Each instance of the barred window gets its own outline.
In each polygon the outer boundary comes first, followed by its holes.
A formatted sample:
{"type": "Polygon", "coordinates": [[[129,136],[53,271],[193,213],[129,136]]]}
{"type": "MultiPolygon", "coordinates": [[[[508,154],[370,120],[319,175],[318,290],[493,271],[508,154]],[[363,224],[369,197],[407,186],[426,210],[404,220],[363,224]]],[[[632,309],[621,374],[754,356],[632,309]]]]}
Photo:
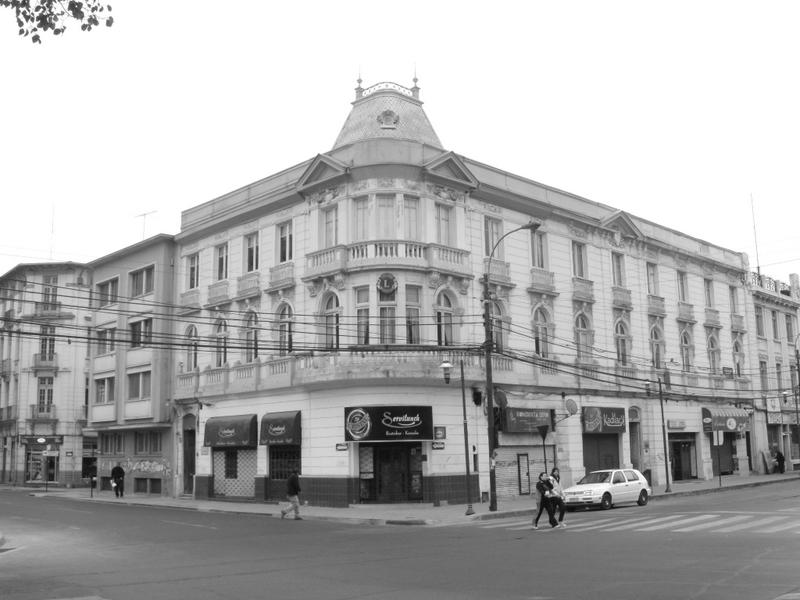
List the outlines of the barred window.
{"type": "Polygon", "coordinates": [[[286,445],[284,446],[269,446],[269,475],[270,479],[287,479],[294,468],[300,471],[301,460],[300,445],[286,445]]]}

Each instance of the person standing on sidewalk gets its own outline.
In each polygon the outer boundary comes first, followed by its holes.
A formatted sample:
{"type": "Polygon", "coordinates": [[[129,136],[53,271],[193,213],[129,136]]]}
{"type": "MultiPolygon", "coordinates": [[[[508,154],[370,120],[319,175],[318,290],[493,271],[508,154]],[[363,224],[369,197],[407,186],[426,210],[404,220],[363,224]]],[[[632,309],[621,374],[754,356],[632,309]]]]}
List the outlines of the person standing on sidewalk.
{"type": "Polygon", "coordinates": [[[780,449],[776,448],[775,458],[777,466],[776,467],[777,472],[783,474],[785,471],[785,457],[780,449]]]}
{"type": "Polygon", "coordinates": [[[294,520],[301,520],[299,508],[299,494],[301,490],[299,482],[299,474],[297,469],[293,469],[287,481],[287,499],[291,505],[281,510],[281,519],[285,518],[288,513],[294,511],[294,520]]]}
{"type": "Polygon", "coordinates": [[[563,489],[560,483],[560,472],[558,468],[554,467],[551,472],[551,482],[553,487],[550,498],[553,514],[555,515],[557,508],[559,512],[558,519],[558,525],[561,529],[565,527],[564,522],[563,524],[566,508],[563,489]]]}
{"type": "Polygon", "coordinates": [[[117,462],[116,466],[112,469],[110,475],[116,498],[120,498],[124,496],[124,479],[125,473],[120,462],[117,462]]]}
{"type": "Polygon", "coordinates": [[[538,529],[538,523],[543,511],[547,511],[549,521],[552,527],[556,527],[559,523],[554,519],[553,508],[551,501],[553,486],[546,472],[539,473],[539,479],[535,486],[538,493],[539,505],[538,511],[533,521],[533,530],[538,529]]]}

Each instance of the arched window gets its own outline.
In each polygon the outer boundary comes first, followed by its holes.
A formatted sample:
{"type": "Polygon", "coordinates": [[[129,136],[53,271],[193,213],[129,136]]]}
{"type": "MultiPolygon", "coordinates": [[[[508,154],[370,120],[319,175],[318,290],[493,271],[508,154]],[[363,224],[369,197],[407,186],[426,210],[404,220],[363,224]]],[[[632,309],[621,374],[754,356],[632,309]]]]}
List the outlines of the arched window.
{"type": "Polygon", "coordinates": [[[498,352],[502,352],[504,348],[505,332],[505,324],[502,318],[502,313],[500,305],[496,302],[490,302],[488,306],[491,320],[492,330],[492,335],[494,346],[494,350],[498,352]]]}
{"type": "Polygon", "coordinates": [[[340,324],[340,307],[338,297],[334,294],[330,294],[325,302],[323,311],[324,327],[324,347],[327,349],[339,349],[340,324]]]}
{"type": "Polygon", "coordinates": [[[185,337],[186,339],[186,347],[185,368],[188,372],[197,369],[198,365],[198,356],[199,338],[196,326],[192,325],[187,328],[185,337]]]}
{"type": "Polygon", "coordinates": [[[689,372],[692,370],[692,362],[693,348],[691,335],[688,330],[683,330],[680,335],[680,351],[682,371],[689,372]]]}
{"type": "Polygon", "coordinates": [[[652,326],[650,332],[651,359],[654,368],[659,369],[663,368],[664,345],[663,336],[659,327],[657,326],[652,326]]]}
{"type": "Polygon", "coordinates": [[[283,304],[280,308],[278,314],[279,353],[282,357],[293,350],[293,336],[292,319],[293,315],[291,307],[287,304],[283,304]]]}
{"type": "Polygon", "coordinates": [[[258,355],[258,318],[256,312],[250,311],[247,316],[245,327],[245,341],[244,356],[245,362],[251,362],[257,359],[258,355]]]}
{"type": "Polygon", "coordinates": [[[435,309],[435,319],[437,331],[437,344],[440,346],[448,346],[454,344],[453,335],[453,308],[451,300],[445,292],[440,292],[437,297],[435,309]]]}
{"type": "Polygon", "coordinates": [[[718,374],[720,369],[720,347],[715,333],[710,333],[708,336],[707,341],[709,365],[709,372],[712,374],[718,374]]]}
{"type": "Polygon", "coordinates": [[[223,367],[227,362],[228,332],[227,322],[223,319],[217,321],[215,328],[215,367],[223,367]]]}
{"type": "Polygon", "coordinates": [[[534,350],[537,355],[543,358],[547,358],[549,354],[549,340],[551,336],[551,329],[548,323],[548,314],[543,308],[539,307],[534,311],[533,320],[533,328],[534,350]]]}
{"type": "Polygon", "coordinates": [[[618,320],[615,326],[615,342],[617,362],[620,365],[629,365],[629,340],[627,327],[624,321],[618,320]]]}
{"type": "Polygon", "coordinates": [[[592,356],[592,334],[588,317],[583,312],[575,318],[575,340],[578,362],[587,362],[591,360],[592,356]]]}

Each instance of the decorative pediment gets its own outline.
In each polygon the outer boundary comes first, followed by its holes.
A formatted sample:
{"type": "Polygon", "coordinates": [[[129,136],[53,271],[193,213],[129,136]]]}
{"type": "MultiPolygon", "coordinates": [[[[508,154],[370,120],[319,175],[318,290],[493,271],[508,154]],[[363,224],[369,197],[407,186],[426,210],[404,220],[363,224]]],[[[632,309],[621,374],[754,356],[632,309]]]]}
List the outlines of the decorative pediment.
{"type": "Polygon", "coordinates": [[[319,154],[314,158],[298,181],[297,186],[298,191],[302,193],[319,187],[328,186],[333,186],[340,182],[343,177],[349,174],[349,168],[343,163],[326,155],[319,154]]]}
{"type": "Polygon", "coordinates": [[[622,211],[617,211],[602,221],[601,224],[604,228],[617,232],[623,238],[630,238],[640,240],[644,238],[644,236],[640,229],[636,226],[631,217],[626,213],[622,211]]]}
{"type": "Polygon", "coordinates": [[[465,187],[474,188],[478,186],[478,182],[460,158],[452,152],[446,152],[423,166],[423,171],[426,175],[428,179],[437,180],[443,183],[447,183],[461,187],[465,187]]]}

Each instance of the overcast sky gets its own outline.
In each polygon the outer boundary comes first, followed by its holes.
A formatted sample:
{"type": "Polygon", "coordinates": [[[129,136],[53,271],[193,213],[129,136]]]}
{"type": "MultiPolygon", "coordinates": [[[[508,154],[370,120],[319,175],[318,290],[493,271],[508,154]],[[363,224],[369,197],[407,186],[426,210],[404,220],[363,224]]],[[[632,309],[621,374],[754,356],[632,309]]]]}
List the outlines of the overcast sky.
{"type": "Polygon", "coordinates": [[[176,0],[111,0],[115,26],[84,33],[74,26],[59,38],[46,37],[41,47],[18,37],[12,11],[0,9],[0,52],[4,85],[0,100],[0,219],[0,274],[20,263],[54,260],[89,261],[158,233],[179,233],[181,211],[330,150],[350,109],[359,72],[365,87],[387,80],[411,87],[415,69],[426,112],[445,148],[510,172],[589,198],[748,255],[753,269],[787,282],[789,273],[800,272],[800,177],[799,2],[641,2],[468,2],[291,2],[176,0]]]}

